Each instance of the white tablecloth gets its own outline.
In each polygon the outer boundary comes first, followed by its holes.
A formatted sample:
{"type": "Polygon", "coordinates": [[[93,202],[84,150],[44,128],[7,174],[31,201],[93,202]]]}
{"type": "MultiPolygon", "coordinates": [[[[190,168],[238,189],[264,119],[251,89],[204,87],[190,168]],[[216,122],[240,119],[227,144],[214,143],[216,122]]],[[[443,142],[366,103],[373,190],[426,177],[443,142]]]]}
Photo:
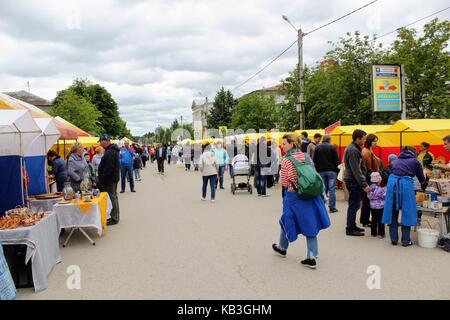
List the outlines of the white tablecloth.
{"type": "Polygon", "coordinates": [[[37,210],[36,211],[41,209],[45,211],[53,211],[53,206],[62,200],[63,200],[63,197],[61,197],[56,199],[36,200],[30,200],[30,208],[32,211],[35,210],[37,210]]]}
{"type": "MultiPolygon", "coordinates": [[[[100,209],[98,203],[93,203],[88,213],[84,213],[74,204],[56,204],[52,207],[57,217],[58,223],[58,229],[69,228],[88,228],[86,227],[96,228],[99,236],[103,235],[103,229],[102,225],[100,209]]],[[[110,214],[112,209],[112,203],[108,195],[107,214],[107,219],[111,218],[110,214]]]]}
{"type": "Polygon", "coordinates": [[[4,245],[18,245],[22,244],[27,246],[26,258],[24,263],[27,264],[31,258],[33,280],[35,291],[41,291],[47,289],[47,278],[55,265],[62,261],[59,249],[59,231],[57,227],[57,221],[55,213],[44,218],[34,226],[8,230],[0,230],[0,243],[4,245]]]}

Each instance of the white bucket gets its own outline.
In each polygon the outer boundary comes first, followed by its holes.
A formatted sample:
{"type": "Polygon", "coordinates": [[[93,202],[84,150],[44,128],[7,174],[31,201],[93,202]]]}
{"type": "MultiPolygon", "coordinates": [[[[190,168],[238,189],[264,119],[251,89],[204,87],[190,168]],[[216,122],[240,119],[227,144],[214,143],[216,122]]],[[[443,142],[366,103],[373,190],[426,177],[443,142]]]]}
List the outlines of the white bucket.
{"type": "Polygon", "coordinates": [[[439,231],[432,229],[422,229],[422,228],[418,230],[418,242],[420,247],[427,248],[436,248],[437,246],[439,235],[439,231]]]}

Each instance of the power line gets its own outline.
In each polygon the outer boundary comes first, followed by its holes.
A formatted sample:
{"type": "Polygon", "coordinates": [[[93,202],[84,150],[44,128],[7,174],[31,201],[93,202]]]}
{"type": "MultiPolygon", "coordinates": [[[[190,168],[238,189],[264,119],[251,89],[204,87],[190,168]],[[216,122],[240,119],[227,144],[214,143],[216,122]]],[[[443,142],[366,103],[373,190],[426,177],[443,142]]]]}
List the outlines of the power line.
{"type": "Polygon", "coordinates": [[[378,1],[379,0],[375,0],[371,2],[349,13],[328,23],[321,26],[308,32],[304,34],[305,36],[319,30],[328,26],[345,18],[367,7],[378,1]]]}
{"type": "MultiPolygon", "coordinates": [[[[232,91],[234,91],[241,87],[253,79],[258,75],[260,74],[282,56],[297,43],[298,40],[294,42],[284,50],[276,57],[267,64],[261,69],[249,78],[231,90],[232,91]]],[[[378,1],[379,0],[375,0],[353,11],[342,16],[341,17],[330,22],[317,28],[306,33],[303,35],[307,35],[325,27],[330,25],[347,17],[361,10],[378,1]]]]}
{"type": "Polygon", "coordinates": [[[276,57],[267,64],[261,69],[249,78],[240,84],[236,87],[231,90],[232,91],[234,91],[241,87],[250,81],[265,70],[283,55],[297,43],[297,40],[294,42],[283,51],[276,57]]]}
{"type": "Polygon", "coordinates": [[[376,37],[377,40],[384,37],[396,32],[401,29],[412,25],[429,18],[431,17],[447,10],[450,9],[450,7],[448,7],[441,10],[431,14],[425,17],[419,19],[411,23],[404,26],[398,28],[390,32],[384,34],[380,36],[376,37]]]}

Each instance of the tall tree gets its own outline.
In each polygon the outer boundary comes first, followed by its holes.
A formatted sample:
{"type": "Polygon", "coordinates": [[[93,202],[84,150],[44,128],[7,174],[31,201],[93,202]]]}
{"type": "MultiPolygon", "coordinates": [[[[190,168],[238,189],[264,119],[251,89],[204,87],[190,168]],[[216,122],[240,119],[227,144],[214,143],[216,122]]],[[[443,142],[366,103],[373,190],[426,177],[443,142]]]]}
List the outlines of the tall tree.
{"type": "Polygon", "coordinates": [[[235,100],[230,90],[224,91],[226,90],[222,87],[217,93],[215,97],[213,107],[209,115],[207,121],[208,128],[212,129],[216,129],[220,126],[230,126],[231,123],[232,111],[235,104],[235,100]]]}
{"type": "Polygon", "coordinates": [[[58,99],[55,101],[54,106],[50,112],[52,116],[59,116],[70,122],[93,135],[98,135],[100,132],[100,128],[98,124],[101,114],[91,102],[80,96],[72,89],[68,89],[58,93],[58,99]]]}
{"type": "Polygon", "coordinates": [[[250,94],[240,98],[237,104],[233,109],[231,127],[235,129],[241,129],[245,131],[249,129],[253,129],[257,131],[261,129],[270,130],[276,127],[276,111],[274,97],[268,97],[261,94],[250,94]]]}
{"type": "Polygon", "coordinates": [[[397,39],[391,47],[389,60],[393,63],[399,63],[404,65],[406,77],[406,89],[407,115],[412,118],[420,118],[439,117],[450,118],[449,97],[450,65],[449,53],[447,50],[448,43],[450,36],[450,22],[447,20],[441,22],[436,18],[424,26],[424,35],[418,38],[416,30],[403,28],[399,30],[397,39]]]}
{"type": "MultiPolygon", "coordinates": [[[[118,111],[118,105],[107,90],[99,84],[94,84],[86,79],[76,79],[73,83],[67,90],[71,89],[77,94],[91,102],[101,114],[99,121],[99,127],[101,131],[115,137],[130,136],[130,132],[126,127],[126,123],[121,118],[118,111]]],[[[55,102],[60,98],[57,96],[55,102]]]]}

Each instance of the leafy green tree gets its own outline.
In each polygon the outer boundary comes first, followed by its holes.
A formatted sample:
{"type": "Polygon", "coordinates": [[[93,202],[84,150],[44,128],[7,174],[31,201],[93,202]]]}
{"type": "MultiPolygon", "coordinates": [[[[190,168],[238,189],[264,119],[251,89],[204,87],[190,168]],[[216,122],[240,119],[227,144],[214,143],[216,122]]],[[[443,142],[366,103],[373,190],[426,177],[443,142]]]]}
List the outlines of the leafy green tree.
{"type": "Polygon", "coordinates": [[[58,93],[58,99],[55,101],[54,106],[51,111],[51,116],[59,116],[70,122],[93,135],[98,135],[100,132],[98,124],[101,114],[91,102],[77,94],[71,88],[58,93]]]}
{"type": "Polygon", "coordinates": [[[433,117],[446,118],[450,118],[449,97],[450,63],[449,53],[447,50],[448,43],[450,36],[450,22],[447,20],[441,22],[436,18],[424,26],[424,32],[423,36],[419,37],[414,29],[400,29],[398,33],[398,37],[390,49],[389,62],[403,64],[406,77],[406,91],[407,113],[408,117],[413,118],[428,118],[433,117]]]}
{"type": "Polygon", "coordinates": [[[213,107],[210,112],[208,116],[207,123],[208,128],[212,129],[216,129],[220,126],[230,126],[231,123],[232,111],[235,104],[235,100],[230,90],[224,91],[226,90],[222,87],[217,93],[215,97],[213,107]]]}
{"type": "MultiPolygon", "coordinates": [[[[126,124],[121,118],[118,111],[118,105],[107,90],[99,84],[94,84],[86,79],[76,79],[73,83],[67,90],[73,90],[78,95],[85,98],[93,104],[101,114],[99,121],[99,131],[106,133],[114,137],[130,136],[130,131],[127,129],[126,124]]],[[[55,100],[55,104],[59,98],[59,93],[55,100]]],[[[64,90],[60,92],[66,91],[64,90]]]]}
{"type": "Polygon", "coordinates": [[[245,131],[249,129],[254,129],[257,131],[260,129],[264,129],[268,130],[276,128],[277,111],[275,107],[275,102],[274,97],[269,97],[259,94],[250,94],[240,98],[237,104],[233,109],[231,124],[231,127],[235,129],[241,129],[245,131]]]}

